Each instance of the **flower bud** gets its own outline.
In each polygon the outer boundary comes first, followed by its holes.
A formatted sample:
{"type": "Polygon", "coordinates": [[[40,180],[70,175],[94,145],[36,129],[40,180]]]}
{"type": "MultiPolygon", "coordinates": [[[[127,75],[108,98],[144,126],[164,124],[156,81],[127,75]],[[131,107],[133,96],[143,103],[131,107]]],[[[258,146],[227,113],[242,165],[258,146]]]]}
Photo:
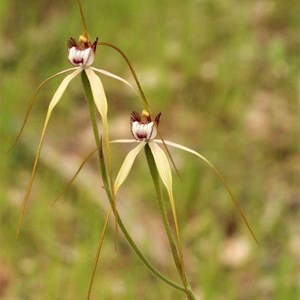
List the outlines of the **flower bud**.
{"type": "Polygon", "coordinates": [[[70,38],[67,43],[68,47],[68,59],[71,64],[75,66],[86,67],[91,65],[94,61],[95,53],[97,45],[98,39],[89,47],[87,42],[83,42],[81,39],[78,43],[72,38],[70,38]]]}
{"type": "Polygon", "coordinates": [[[150,115],[146,116],[145,114],[142,115],[142,119],[141,116],[136,112],[132,112],[130,121],[132,134],[136,140],[148,142],[150,140],[154,139],[157,133],[157,126],[158,126],[161,113],[159,113],[156,117],[154,121],[152,121],[150,115]]]}

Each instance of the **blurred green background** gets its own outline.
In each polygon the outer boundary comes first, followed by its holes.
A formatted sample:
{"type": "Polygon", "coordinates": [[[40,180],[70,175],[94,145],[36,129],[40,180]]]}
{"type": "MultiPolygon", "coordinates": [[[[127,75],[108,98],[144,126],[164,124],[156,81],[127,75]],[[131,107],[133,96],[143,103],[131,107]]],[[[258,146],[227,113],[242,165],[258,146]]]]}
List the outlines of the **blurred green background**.
{"type": "MultiPolygon", "coordinates": [[[[193,288],[198,299],[295,299],[299,296],[300,238],[299,209],[299,89],[299,1],[264,0],[228,1],[189,0],[185,1],[85,0],[83,4],[91,37],[116,44],[127,54],[135,68],[154,112],[163,112],[160,129],[165,139],[186,145],[200,152],[217,166],[236,195],[260,242],[258,248],[244,226],[224,188],[208,167],[199,160],[178,150],[172,152],[183,181],[175,176],[174,186],[187,270],[193,288]]],[[[98,241],[108,205],[97,171],[97,160],[91,160],[71,188],[54,207],[50,205],[64,188],[87,153],[94,148],[93,136],[80,78],[73,81],[54,112],[46,138],[20,237],[16,240],[16,226],[48,104],[62,77],[52,80],[41,92],[20,142],[8,156],[6,152],[17,134],[31,98],[40,83],[53,74],[70,67],[66,59],[66,39],[71,36],[78,38],[82,31],[77,1],[31,1],[29,6],[23,1],[1,0],[0,5],[1,33],[1,108],[0,277],[0,299],[85,299],[98,241]]],[[[167,276],[179,282],[164,232],[144,155],[140,155],[125,185],[121,188],[118,200],[120,212],[129,231],[146,256],[167,276]]],[[[95,280],[92,299],[184,299],[183,294],[165,285],[146,270],[121,236],[118,253],[114,253],[113,220],[111,220],[95,280]]],[[[127,87],[111,79],[102,77],[109,103],[110,130],[112,138],[130,138],[129,111],[142,109],[138,100],[127,87]]],[[[111,48],[98,47],[95,65],[132,81],[130,73],[122,58],[111,48]]],[[[113,146],[115,174],[132,145],[113,146]]]]}

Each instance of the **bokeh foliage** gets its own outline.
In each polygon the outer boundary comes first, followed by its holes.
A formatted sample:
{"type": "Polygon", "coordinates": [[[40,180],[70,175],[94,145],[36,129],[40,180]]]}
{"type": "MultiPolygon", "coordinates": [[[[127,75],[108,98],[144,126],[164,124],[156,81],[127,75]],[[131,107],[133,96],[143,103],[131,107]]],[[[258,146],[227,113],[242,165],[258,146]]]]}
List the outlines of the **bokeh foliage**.
{"type": "MultiPolygon", "coordinates": [[[[128,55],[135,67],[154,112],[162,111],[161,130],[165,138],[192,147],[210,159],[224,175],[240,202],[260,241],[259,248],[251,239],[224,189],[208,168],[185,153],[172,152],[183,180],[176,178],[174,185],[187,268],[192,285],[200,299],[296,299],[299,292],[299,132],[299,54],[299,2],[295,0],[220,1],[190,0],[185,1],[87,0],[83,4],[91,37],[116,44],[128,55]]],[[[68,66],[65,42],[67,38],[81,34],[81,24],[76,1],[30,1],[30,6],[21,1],[0,1],[1,37],[1,96],[0,117],[1,140],[0,245],[0,299],[85,299],[98,239],[108,203],[103,193],[97,170],[96,160],[90,162],[73,186],[55,206],[49,205],[64,187],[86,154],[94,147],[88,112],[79,78],[73,82],[55,111],[47,136],[21,235],[17,240],[15,234],[20,205],[24,194],[42,124],[50,98],[59,82],[56,78],[41,93],[20,143],[9,155],[5,154],[17,133],[31,96],[38,85],[46,78],[68,66]]],[[[120,210],[131,233],[141,247],[162,271],[174,279],[174,268],[158,211],[154,191],[144,159],[141,155],[119,197],[120,210]]],[[[182,299],[182,294],[169,288],[149,274],[122,239],[118,253],[113,252],[113,221],[104,246],[93,291],[94,299],[182,299]]],[[[116,138],[129,138],[129,111],[142,109],[138,101],[126,86],[103,77],[109,103],[109,115],[112,135],[116,138]]],[[[131,80],[130,74],[123,60],[111,49],[99,46],[95,65],[131,80]]],[[[114,151],[115,174],[130,147],[117,146],[114,151]]]]}

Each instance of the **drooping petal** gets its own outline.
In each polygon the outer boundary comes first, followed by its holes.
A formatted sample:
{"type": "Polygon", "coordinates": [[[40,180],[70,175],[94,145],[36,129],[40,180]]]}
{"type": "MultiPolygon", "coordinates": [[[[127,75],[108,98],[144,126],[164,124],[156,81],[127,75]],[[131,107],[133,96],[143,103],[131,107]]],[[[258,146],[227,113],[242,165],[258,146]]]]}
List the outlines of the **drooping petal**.
{"type": "Polygon", "coordinates": [[[136,89],[136,88],[132,87],[134,86],[128,82],[128,81],[121,77],[105,70],[96,68],[94,67],[92,67],[90,68],[96,72],[100,73],[109,77],[113,78],[122,82],[131,88],[138,97],[140,97],[140,95],[136,89]]]}
{"type": "MultiPolygon", "coordinates": [[[[219,179],[223,184],[230,196],[236,208],[244,222],[250,233],[257,244],[258,244],[258,241],[249,223],[240,206],[236,198],[231,190],[227,184],[224,178],[221,174],[216,168],[209,160],[199,153],[195,151],[194,150],[179,144],[165,140],[164,142],[168,145],[172,146],[190,153],[196,156],[202,160],[212,169],[219,179]]],[[[157,143],[162,143],[162,141],[158,140],[153,140],[157,143]]]]}
{"type": "Polygon", "coordinates": [[[102,118],[102,119],[106,120],[107,118],[107,110],[108,108],[107,101],[104,89],[102,83],[100,79],[91,68],[88,68],[83,71],[85,71],[91,86],[92,91],[95,104],[102,118]]]}
{"type": "Polygon", "coordinates": [[[29,182],[24,199],[23,200],[19,221],[18,225],[17,234],[19,233],[26,207],[30,193],[33,182],[38,161],[45,134],[51,115],[53,109],[59,101],[61,98],[67,87],[73,78],[74,79],[81,71],[81,69],[75,69],[77,70],[70,74],[65,77],[56,91],[49,105],[48,110],[44,124],[42,132],[38,146],[36,155],[31,175],[29,182]]]}
{"type": "Polygon", "coordinates": [[[133,139],[116,139],[118,140],[113,140],[109,142],[111,143],[139,143],[137,140],[133,139]]]}
{"type": "Polygon", "coordinates": [[[129,152],[124,161],[120,169],[116,179],[115,182],[115,192],[116,194],[118,190],[122,184],[126,179],[131,169],[136,157],[144,147],[147,144],[143,142],[140,142],[134,149],[129,152]]]}
{"type": "Polygon", "coordinates": [[[173,189],[172,188],[172,175],[170,165],[168,160],[163,150],[155,143],[150,141],[148,144],[153,154],[158,171],[161,178],[168,191],[173,189]]]}
{"type": "Polygon", "coordinates": [[[63,80],[53,96],[49,105],[48,112],[53,110],[53,109],[59,101],[61,98],[67,87],[71,81],[73,79],[83,70],[79,68],[77,70],[72,73],[66,76],[63,80]]]}
{"type": "Polygon", "coordinates": [[[64,70],[57,73],[51,76],[45,80],[40,84],[36,90],[34,95],[32,98],[25,115],[21,128],[18,134],[13,143],[7,152],[10,152],[12,148],[16,145],[24,129],[30,114],[32,109],[34,105],[40,90],[45,84],[54,78],[65,73],[76,70],[78,68],[70,68],[65,70],[64,70]]]}
{"type": "Polygon", "coordinates": [[[176,208],[173,194],[172,181],[172,175],[170,165],[167,157],[165,153],[155,142],[151,141],[148,144],[150,148],[154,158],[158,172],[167,190],[169,197],[171,207],[173,216],[176,233],[177,242],[179,247],[180,254],[182,257],[181,252],[181,244],[179,234],[179,228],[177,219],[176,208]]]}

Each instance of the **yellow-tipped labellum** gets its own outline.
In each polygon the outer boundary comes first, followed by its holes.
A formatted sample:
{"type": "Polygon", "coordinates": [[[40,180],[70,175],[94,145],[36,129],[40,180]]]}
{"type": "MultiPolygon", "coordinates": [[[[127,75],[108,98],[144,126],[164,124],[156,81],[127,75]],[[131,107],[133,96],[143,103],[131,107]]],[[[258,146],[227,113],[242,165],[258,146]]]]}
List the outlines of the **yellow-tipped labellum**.
{"type": "Polygon", "coordinates": [[[44,124],[40,139],[38,146],[37,151],[35,158],[31,175],[29,182],[24,199],[23,200],[21,211],[19,219],[17,231],[17,235],[19,234],[23,218],[29,197],[31,190],[39,158],[41,149],[46,131],[52,112],[54,108],[61,98],[67,87],[73,78],[77,76],[81,71],[81,69],[75,69],[77,70],[70,74],[65,77],[56,91],[49,105],[48,110],[44,124]]]}

